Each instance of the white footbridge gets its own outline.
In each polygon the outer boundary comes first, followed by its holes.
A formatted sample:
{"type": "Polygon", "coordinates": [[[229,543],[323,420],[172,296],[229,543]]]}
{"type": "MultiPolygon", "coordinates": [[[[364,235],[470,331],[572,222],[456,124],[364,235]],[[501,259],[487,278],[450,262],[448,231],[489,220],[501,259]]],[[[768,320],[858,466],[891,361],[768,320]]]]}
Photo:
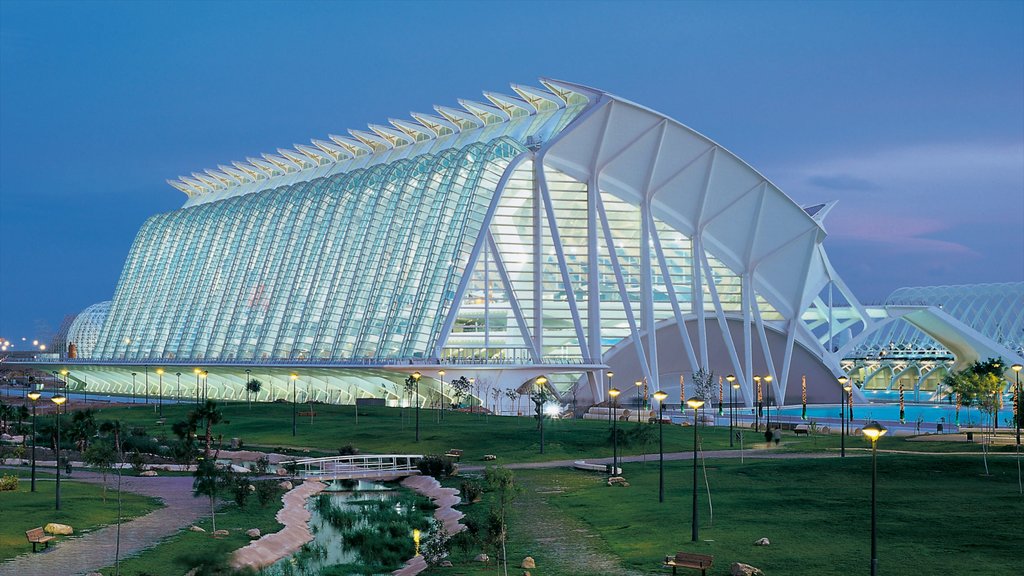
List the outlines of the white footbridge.
{"type": "Polygon", "coordinates": [[[344,456],[304,459],[281,462],[279,466],[301,478],[327,481],[336,480],[392,480],[420,474],[416,464],[424,455],[351,455],[344,456]]]}

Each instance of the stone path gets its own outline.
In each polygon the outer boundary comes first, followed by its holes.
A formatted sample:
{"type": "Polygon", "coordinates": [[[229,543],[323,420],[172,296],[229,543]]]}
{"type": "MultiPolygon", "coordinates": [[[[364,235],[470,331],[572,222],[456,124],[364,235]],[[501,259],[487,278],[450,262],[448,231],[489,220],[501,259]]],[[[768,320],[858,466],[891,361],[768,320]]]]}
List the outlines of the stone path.
{"type": "MultiPolygon", "coordinates": [[[[442,523],[449,535],[454,535],[467,529],[460,521],[464,514],[453,507],[461,502],[457,489],[442,487],[435,478],[428,476],[409,476],[401,484],[405,487],[431,498],[437,507],[434,514],[435,519],[442,523]]],[[[414,576],[422,572],[429,566],[421,555],[417,555],[405,563],[402,568],[392,572],[392,576],[414,576]]]]}
{"type": "MultiPolygon", "coordinates": [[[[122,477],[122,490],[158,498],[163,502],[164,507],[121,525],[120,556],[123,559],[155,545],[161,540],[176,533],[208,512],[209,504],[206,498],[194,498],[192,494],[192,478],[179,476],[153,477],[122,477]]],[[[46,553],[34,554],[30,551],[0,564],[0,576],[44,576],[84,574],[115,563],[116,526],[108,526],[76,538],[62,538],[46,553]]],[[[102,484],[101,474],[80,471],[74,473],[70,481],[83,481],[102,484]]],[[[117,476],[108,476],[107,485],[116,489],[117,476]]]]}
{"type": "Polygon", "coordinates": [[[326,485],[320,482],[307,480],[300,485],[285,493],[282,498],[284,505],[277,513],[275,519],[285,527],[277,532],[266,535],[233,553],[231,567],[238,569],[245,567],[257,569],[267,566],[300,549],[302,545],[314,539],[307,526],[311,515],[305,504],[309,498],[325,489],[326,485]]]}

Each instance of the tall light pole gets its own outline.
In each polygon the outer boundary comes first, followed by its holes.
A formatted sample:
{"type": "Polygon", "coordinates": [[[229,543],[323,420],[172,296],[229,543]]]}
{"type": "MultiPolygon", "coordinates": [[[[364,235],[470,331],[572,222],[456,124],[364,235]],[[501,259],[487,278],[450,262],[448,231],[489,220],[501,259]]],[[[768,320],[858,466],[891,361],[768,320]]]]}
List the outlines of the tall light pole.
{"type": "Polygon", "coordinates": [[[246,382],[245,387],[247,395],[247,400],[249,404],[249,408],[251,409],[251,398],[250,393],[251,372],[250,368],[245,370],[246,378],[246,382]]]}
{"type": "Polygon", "coordinates": [[[32,402],[32,443],[31,466],[31,492],[36,492],[36,410],[37,402],[42,395],[37,390],[33,390],[26,395],[32,402]]]}
{"type": "MultiPolygon", "coordinates": [[[[132,376],[132,404],[136,403],[136,379],[137,373],[133,371],[131,374],[132,376]]],[[[198,378],[197,381],[198,383],[198,378]]]]}
{"type": "Polygon", "coordinates": [[[420,415],[419,389],[419,383],[422,376],[418,371],[411,374],[415,382],[415,393],[414,402],[416,402],[415,411],[415,441],[419,443],[420,437],[420,431],[419,427],[420,415]]]}
{"type": "Polygon", "coordinates": [[[439,419],[443,422],[444,413],[444,409],[445,401],[443,392],[444,386],[444,377],[446,373],[445,370],[439,370],[438,372],[440,384],[439,391],[439,398],[440,408],[439,419]]]}
{"type": "Polygon", "coordinates": [[[55,510],[61,510],[60,471],[60,407],[66,402],[67,398],[59,392],[50,399],[57,405],[56,432],[56,491],[55,510]]]}
{"type": "Polygon", "coordinates": [[[180,402],[180,380],[181,372],[176,372],[177,382],[176,393],[176,397],[180,402]]]}
{"type": "Polygon", "coordinates": [[[872,477],[871,500],[871,565],[870,572],[871,576],[877,576],[877,565],[878,561],[877,550],[877,505],[876,496],[877,474],[877,463],[876,452],[877,440],[882,436],[886,434],[887,429],[876,421],[873,421],[861,431],[871,440],[872,448],[872,477]]]}
{"type": "Polygon", "coordinates": [[[145,403],[148,404],[149,402],[149,393],[148,380],[149,370],[147,364],[144,368],[145,375],[144,373],[145,396],[145,403]]]}
{"type": "Polygon", "coordinates": [[[729,398],[730,400],[730,432],[729,430],[730,447],[734,447],[734,440],[733,438],[734,434],[733,430],[734,426],[734,419],[735,409],[733,392],[734,388],[738,388],[740,386],[735,382],[736,378],[733,374],[730,374],[725,377],[729,384],[730,394],[729,398]]]}
{"type": "Polygon", "coordinates": [[[613,414],[612,416],[613,432],[613,464],[611,470],[610,476],[615,476],[618,472],[617,435],[617,414],[614,414],[617,406],[617,398],[620,392],[617,388],[610,388],[608,392],[612,406],[611,406],[613,414]]]}
{"type": "Polygon", "coordinates": [[[540,376],[535,379],[535,384],[540,388],[540,399],[541,401],[538,406],[538,414],[540,429],[540,453],[544,454],[544,425],[545,415],[544,404],[547,397],[544,387],[548,380],[545,376],[540,376]]]}
{"type": "Polygon", "coordinates": [[[164,372],[164,368],[157,368],[156,371],[158,375],[159,380],[158,397],[158,414],[162,417],[162,379],[164,372]]]}
{"type": "Polygon", "coordinates": [[[200,368],[194,368],[194,372],[196,376],[196,384],[195,403],[198,407],[200,395],[200,375],[202,371],[200,368]]]}
{"type": "Polygon", "coordinates": [[[292,436],[295,437],[297,433],[297,419],[296,396],[296,383],[299,377],[296,373],[290,374],[290,379],[292,383],[293,388],[292,405],[293,409],[292,428],[292,436]]]}
{"type": "Polygon", "coordinates": [[[762,411],[762,399],[761,376],[754,376],[754,380],[756,385],[757,403],[757,408],[755,414],[755,430],[760,432],[759,428],[760,418],[762,411]]]}
{"type": "Polygon", "coordinates": [[[767,423],[766,427],[770,430],[771,428],[771,415],[773,395],[772,385],[773,377],[769,374],[764,376],[764,380],[767,391],[768,398],[767,423]]]}
{"type": "Polygon", "coordinates": [[[840,431],[841,437],[841,457],[845,457],[845,420],[846,400],[845,393],[848,389],[848,377],[844,375],[837,379],[841,388],[841,427],[840,431]]]}
{"type": "Polygon", "coordinates": [[[659,419],[658,423],[659,433],[659,502],[664,503],[664,460],[663,437],[663,423],[664,401],[668,396],[668,394],[660,390],[653,394],[654,399],[658,401],[659,405],[659,419]]]}
{"type": "Polygon", "coordinates": [[[697,458],[698,438],[697,434],[698,426],[696,425],[698,416],[698,411],[704,404],[704,400],[695,396],[686,401],[687,405],[694,410],[694,428],[693,463],[693,480],[692,503],[691,536],[691,541],[697,542],[699,537],[698,518],[698,496],[697,483],[698,479],[697,468],[697,458]]]}
{"type": "Polygon", "coordinates": [[[641,402],[640,393],[643,383],[640,379],[635,381],[637,404],[637,419],[638,425],[641,421],[641,402]]]}
{"type": "Polygon", "coordinates": [[[205,403],[209,398],[208,390],[209,382],[209,370],[203,370],[201,374],[201,379],[203,391],[203,395],[202,399],[205,403]]]}
{"type": "Polygon", "coordinates": [[[606,399],[608,397],[609,405],[609,409],[608,413],[609,417],[608,419],[610,425],[612,422],[611,399],[610,391],[613,389],[612,383],[614,375],[614,372],[609,370],[606,374],[608,378],[606,399]]]}
{"type": "Polygon", "coordinates": [[[1022,415],[1022,394],[1020,382],[1020,373],[1023,367],[1021,364],[1015,364],[1010,367],[1015,373],[1014,415],[1014,420],[1016,431],[1016,445],[1019,447],[1021,443],[1021,424],[1024,419],[1024,415],[1022,415]]]}
{"type": "MultiPolygon", "coordinates": [[[[69,390],[68,386],[69,378],[69,372],[67,369],[63,369],[59,372],[63,378],[64,392],[65,396],[69,390]]],[[[62,412],[66,414],[66,404],[62,412]]]]}

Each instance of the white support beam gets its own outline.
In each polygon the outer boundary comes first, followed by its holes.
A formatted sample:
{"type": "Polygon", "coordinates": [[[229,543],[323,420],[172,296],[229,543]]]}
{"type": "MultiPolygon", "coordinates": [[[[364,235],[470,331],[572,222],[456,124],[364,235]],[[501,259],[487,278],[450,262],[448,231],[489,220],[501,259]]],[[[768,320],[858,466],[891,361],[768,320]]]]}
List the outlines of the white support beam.
{"type": "Polygon", "coordinates": [[[653,220],[653,216],[648,215],[652,219],[651,226],[651,234],[657,259],[659,264],[672,307],[673,312],[690,366],[694,367],[698,365],[692,343],[687,329],[678,298],[660,241],[659,234],[653,220]]]}
{"type": "Polygon", "coordinates": [[[506,268],[492,234],[488,231],[487,235],[491,253],[498,272],[502,282],[522,337],[525,343],[530,346],[531,356],[534,363],[537,364],[541,363],[541,356],[540,352],[536,347],[530,333],[523,313],[506,268]]]}
{"type": "Polygon", "coordinates": [[[699,264],[705,271],[709,280],[708,284],[719,325],[722,338],[728,352],[734,370],[740,372],[740,361],[732,337],[727,318],[724,312],[714,279],[706,255],[702,253],[699,264]]]}

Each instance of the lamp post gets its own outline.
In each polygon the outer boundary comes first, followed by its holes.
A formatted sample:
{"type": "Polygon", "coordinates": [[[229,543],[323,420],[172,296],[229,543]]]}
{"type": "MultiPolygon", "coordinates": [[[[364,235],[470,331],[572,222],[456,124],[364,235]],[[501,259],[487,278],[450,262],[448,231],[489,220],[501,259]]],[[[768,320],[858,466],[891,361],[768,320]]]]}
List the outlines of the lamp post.
{"type": "MultiPolygon", "coordinates": [[[[132,404],[136,403],[136,379],[137,373],[133,371],[131,374],[132,376],[132,404]]],[[[198,377],[197,380],[198,383],[198,377]]]]}
{"type": "MultiPolygon", "coordinates": [[[[69,376],[69,372],[67,369],[63,369],[59,372],[63,378],[64,391],[65,395],[67,394],[69,389],[68,386],[69,376]]],[[[63,409],[63,413],[67,414],[66,413],[66,404],[63,409]]]]}
{"type": "Polygon", "coordinates": [[[635,381],[637,404],[637,419],[638,425],[641,421],[641,403],[640,394],[643,383],[640,379],[635,381]]]}
{"type": "Polygon", "coordinates": [[[438,372],[440,384],[439,391],[439,400],[440,408],[439,419],[443,422],[445,401],[443,393],[445,370],[439,370],[438,372]]]}
{"type": "Polygon", "coordinates": [[[759,431],[759,427],[760,417],[762,410],[762,399],[761,376],[754,376],[754,380],[756,385],[757,403],[757,408],[755,414],[755,431],[759,431]]]}
{"type": "Polygon", "coordinates": [[[198,407],[200,395],[200,379],[201,369],[195,367],[194,372],[196,376],[196,385],[195,402],[198,407]]]}
{"type": "Polygon", "coordinates": [[[610,476],[617,475],[618,468],[617,451],[617,412],[617,398],[620,392],[617,388],[610,388],[608,392],[612,405],[613,443],[613,464],[610,476]]]}
{"type": "Polygon", "coordinates": [[[837,379],[841,388],[841,426],[840,430],[841,440],[841,457],[845,457],[845,419],[846,401],[845,392],[846,394],[849,379],[844,375],[837,379]]]}
{"type": "Polygon", "coordinates": [[[289,377],[292,383],[293,388],[292,403],[293,408],[292,429],[292,433],[293,437],[296,436],[297,430],[297,419],[296,396],[296,383],[299,377],[297,373],[292,373],[289,377]]]}
{"type": "Polygon", "coordinates": [[[415,441],[419,443],[420,437],[420,428],[419,430],[420,414],[419,387],[419,383],[422,376],[418,371],[411,374],[415,382],[415,396],[413,400],[416,404],[415,408],[415,441]]]}
{"type": "Polygon", "coordinates": [[[664,460],[663,437],[663,423],[664,401],[668,396],[668,394],[660,390],[653,394],[654,399],[658,401],[659,405],[659,419],[658,423],[659,433],[659,502],[664,502],[664,460]]]}
{"type": "Polygon", "coordinates": [[[177,383],[176,388],[176,396],[179,400],[180,402],[180,380],[181,372],[176,372],[177,383]]]}
{"type": "Polygon", "coordinates": [[[159,382],[158,387],[158,414],[162,417],[162,379],[164,372],[164,368],[157,368],[156,371],[158,375],[159,382]]]}
{"type": "Polygon", "coordinates": [[[730,394],[730,432],[729,430],[730,447],[734,446],[734,431],[733,433],[735,408],[734,401],[733,390],[739,387],[739,384],[735,382],[736,378],[733,374],[730,374],[725,377],[729,384],[730,394]]]}
{"type": "Polygon", "coordinates": [[[877,474],[877,463],[876,452],[877,440],[882,436],[886,434],[887,429],[876,421],[873,421],[861,431],[871,440],[872,448],[872,477],[871,500],[871,565],[870,572],[871,576],[877,576],[877,515],[876,511],[877,507],[876,496],[877,474]]]}
{"type": "Polygon", "coordinates": [[[247,395],[247,398],[249,405],[250,410],[251,408],[250,384],[251,380],[251,369],[245,369],[246,379],[246,383],[245,387],[247,395]]]}
{"type": "Polygon", "coordinates": [[[772,393],[772,384],[773,378],[770,374],[763,377],[767,391],[768,400],[767,413],[767,421],[766,428],[770,430],[771,428],[771,413],[773,396],[772,393]]]}
{"type": "Polygon", "coordinates": [[[33,390],[26,395],[32,402],[32,443],[31,466],[31,492],[36,492],[36,405],[41,395],[37,390],[33,390]]]}
{"type": "MultiPolygon", "coordinates": [[[[611,402],[611,391],[613,388],[612,383],[614,375],[614,371],[609,371],[606,373],[608,378],[607,391],[607,398],[609,398],[609,405],[611,402]]],[[[613,423],[612,422],[612,411],[609,409],[608,413],[609,417],[609,424],[613,423]]],[[[611,406],[608,407],[611,408],[611,406]]]]}
{"type": "Polygon", "coordinates": [[[544,387],[548,380],[545,376],[540,376],[535,379],[535,384],[540,387],[539,398],[540,402],[538,406],[538,414],[540,430],[540,453],[544,454],[544,418],[545,420],[544,404],[547,397],[544,387]]]}
{"type": "Polygon", "coordinates": [[[203,396],[202,398],[204,402],[209,399],[208,389],[209,383],[209,371],[205,370],[201,372],[201,379],[203,390],[203,396]]]}
{"type": "Polygon", "coordinates": [[[1020,373],[1023,367],[1021,364],[1015,364],[1010,367],[1015,373],[1014,417],[1016,433],[1016,445],[1019,447],[1021,443],[1021,424],[1024,419],[1024,415],[1022,415],[1022,393],[1020,385],[1020,373]]]}
{"type": "Polygon", "coordinates": [[[692,498],[691,541],[697,542],[699,537],[698,518],[698,500],[697,481],[698,477],[697,470],[697,447],[698,449],[697,424],[698,411],[704,404],[704,400],[695,396],[687,400],[686,404],[694,410],[694,428],[693,467],[693,485],[692,498]]]}
{"type": "Polygon", "coordinates": [[[55,510],[61,510],[60,473],[60,407],[66,402],[67,398],[59,392],[50,399],[57,405],[56,448],[56,491],[55,510]]]}

